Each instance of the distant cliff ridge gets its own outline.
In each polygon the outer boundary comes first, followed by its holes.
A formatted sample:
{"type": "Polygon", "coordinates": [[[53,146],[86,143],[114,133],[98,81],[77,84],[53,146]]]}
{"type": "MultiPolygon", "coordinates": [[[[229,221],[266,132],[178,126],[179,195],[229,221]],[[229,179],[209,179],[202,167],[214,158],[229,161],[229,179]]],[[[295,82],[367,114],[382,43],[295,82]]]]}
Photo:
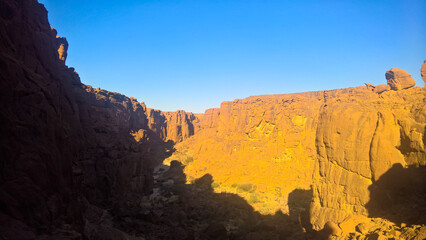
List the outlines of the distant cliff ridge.
{"type": "MultiPolygon", "coordinates": [[[[68,42],[49,26],[46,9],[35,0],[0,0],[0,238],[9,239],[144,239],[142,232],[175,239],[225,239],[230,236],[241,239],[268,239],[268,232],[278,232],[276,236],[288,236],[273,224],[287,224],[281,219],[291,219],[290,230],[298,225],[302,231],[294,233],[300,239],[313,229],[327,231],[332,235],[357,233],[370,234],[361,226],[367,217],[387,220],[399,225],[401,238],[426,236],[426,150],[426,87],[416,87],[410,74],[401,69],[394,68],[385,73],[387,84],[302,93],[255,96],[223,102],[219,108],[209,109],[202,115],[183,111],[165,112],[149,108],[135,98],[83,84],[75,70],[66,66],[68,42]],[[166,175],[156,165],[179,160],[184,166],[174,162],[166,175]],[[415,227],[405,229],[402,224],[410,224],[415,227]],[[204,222],[214,216],[215,222],[204,222]],[[255,231],[264,233],[259,238],[255,231]],[[219,212],[222,203],[227,205],[219,212]],[[222,220],[225,215],[231,219],[222,220]]],[[[426,60],[421,67],[422,78],[426,81],[426,60]]]]}

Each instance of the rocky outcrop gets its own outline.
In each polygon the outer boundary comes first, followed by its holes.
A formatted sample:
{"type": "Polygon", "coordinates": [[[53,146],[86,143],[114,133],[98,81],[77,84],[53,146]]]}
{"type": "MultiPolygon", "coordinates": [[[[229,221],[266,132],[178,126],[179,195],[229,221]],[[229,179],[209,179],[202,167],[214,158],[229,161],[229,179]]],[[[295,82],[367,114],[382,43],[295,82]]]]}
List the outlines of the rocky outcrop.
{"type": "Polygon", "coordinates": [[[375,92],[379,94],[384,92],[387,91],[391,90],[390,86],[385,84],[379,84],[381,85],[377,85],[374,89],[374,93],[375,92]]]}
{"type": "MultiPolygon", "coordinates": [[[[22,233],[31,232],[31,228],[46,229],[55,228],[59,218],[75,226],[73,227],[81,230],[83,224],[82,209],[77,196],[79,192],[77,176],[82,174],[77,168],[74,172],[72,167],[78,160],[81,150],[83,131],[79,117],[78,105],[72,90],[81,86],[80,82],[76,81],[71,70],[65,67],[59,59],[56,47],[56,31],[51,29],[47,20],[47,12],[43,6],[34,1],[1,1],[0,22],[0,102],[1,106],[0,117],[0,185],[0,210],[4,219],[9,219],[32,226],[22,233]]],[[[1,231],[11,231],[20,232],[22,228],[16,229],[1,228],[1,231]]]]}
{"type": "Polygon", "coordinates": [[[311,209],[312,222],[316,228],[320,228],[329,220],[339,223],[352,215],[370,215],[365,206],[371,199],[370,185],[379,180],[381,176],[391,169],[394,164],[425,166],[424,136],[426,111],[424,99],[425,93],[423,89],[416,88],[400,92],[391,92],[378,98],[374,96],[364,94],[360,91],[357,95],[351,94],[344,96],[330,98],[327,102],[327,106],[321,112],[317,127],[316,145],[318,154],[317,159],[318,166],[314,180],[314,197],[311,209]]]}
{"type": "Polygon", "coordinates": [[[402,69],[397,68],[393,68],[389,70],[388,70],[385,75],[387,80],[387,84],[389,85],[392,90],[399,90],[408,88],[413,87],[416,83],[409,73],[402,69]]]}
{"type": "MultiPolygon", "coordinates": [[[[42,5],[32,0],[18,1],[4,0],[0,2],[0,106],[0,208],[0,236],[18,236],[22,239],[31,238],[40,234],[57,234],[56,239],[62,238],[60,234],[81,236],[91,223],[90,209],[99,208],[102,215],[106,208],[123,209],[138,205],[144,194],[150,193],[152,186],[152,162],[165,157],[167,147],[162,139],[149,128],[145,105],[132,98],[116,93],[84,85],[73,68],[68,68],[65,64],[68,44],[65,38],[57,37],[57,32],[49,26],[46,9],[42,5]],[[4,223],[14,223],[12,227],[4,223]]],[[[172,134],[174,139],[183,139],[178,133],[172,134]]],[[[173,126],[177,129],[180,122],[177,119],[173,126]]],[[[100,232],[118,232],[111,229],[100,232]]]]}
{"type": "Polygon", "coordinates": [[[425,60],[421,67],[421,74],[422,78],[426,85],[426,60],[425,60]]]}
{"type": "Polygon", "coordinates": [[[198,128],[198,118],[195,114],[179,110],[175,112],[161,112],[163,111],[148,108],[147,110],[148,124],[149,128],[159,135],[164,141],[172,141],[173,143],[177,143],[182,141],[188,138],[193,135],[198,128]]]}
{"type": "Polygon", "coordinates": [[[56,36],[56,48],[58,52],[59,59],[65,62],[67,57],[68,43],[65,37],[62,37],[56,36]]]}
{"type": "Polygon", "coordinates": [[[216,190],[238,193],[248,200],[252,198],[252,203],[255,208],[263,213],[273,213],[280,209],[288,212],[287,197],[290,192],[296,188],[309,189],[311,185],[316,153],[315,142],[315,126],[318,118],[324,92],[313,92],[305,94],[298,94],[259,96],[236,100],[232,102],[223,102],[220,109],[209,109],[200,119],[200,130],[192,137],[176,146],[177,150],[169,159],[179,159],[188,164],[185,172],[190,179],[198,178],[207,173],[212,175],[217,185],[216,190]]]}
{"type": "Polygon", "coordinates": [[[396,164],[404,166],[422,166],[426,164],[424,143],[426,118],[425,89],[419,88],[384,92],[377,94],[368,87],[354,88],[295,94],[256,96],[223,103],[220,109],[209,109],[200,120],[200,130],[192,137],[176,146],[177,151],[169,159],[179,159],[187,165],[185,172],[190,180],[211,173],[215,182],[216,190],[237,193],[248,201],[258,211],[271,214],[278,210],[288,211],[288,195],[295,189],[314,189],[310,216],[314,229],[321,229],[328,220],[338,224],[354,215],[370,215],[366,205],[371,200],[369,187],[396,164]]]}

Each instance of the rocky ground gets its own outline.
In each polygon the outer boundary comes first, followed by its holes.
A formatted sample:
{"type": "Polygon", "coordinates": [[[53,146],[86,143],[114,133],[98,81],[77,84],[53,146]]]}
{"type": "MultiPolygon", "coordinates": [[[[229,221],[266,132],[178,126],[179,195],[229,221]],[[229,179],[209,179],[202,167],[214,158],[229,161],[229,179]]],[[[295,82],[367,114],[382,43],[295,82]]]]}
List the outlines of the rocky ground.
{"type": "Polygon", "coordinates": [[[308,220],[309,216],[307,207],[310,200],[303,196],[303,192],[294,198],[297,200],[290,208],[290,214],[278,212],[273,215],[263,215],[257,212],[242,198],[237,195],[228,193],[215,193],[210,185],[214,182],[210,175],[206,175],[196,180],[191,184],[186,184],[186,177],[183,172],[184,166],[177,162],[172,162],[170,167],[165,165],[157,166],[154,171],[154,186],[153,193],[143,199],[139,208],[132,209],[134,211],[110,210],[114,216],[111,221],[114,227],[128,233],[127,238],[118,239],[148,239],[152,240],[163,239],[247,239],[251,240],[274,239],[355,239],[359,240],[394,239],[426,239],[426,227],[422,225],[414,225],[408,226],[403,223],[398,225],[387,220],[379,218],[353,217],[338,225],[330,223],[320,232],[312,230],[308,220]]]}
{"type": "Polygon", "coordinates": [[[292,218],[287,215],[280,213],[273,215],[264,216],[255,211],[245,200],[234,194],[222,193],[214,193],[211,185],[213,181],[210,175],[206,175],[196,180],[193,184],[185,184],[186,180],[183,170],[183,166],[176,162],[172,162],[171,167],[163,165],[155,168],[154,177],[155,181],[153,193],[142,201],[140,210],[133,212],[117,213],[114,222],[117,228],[144,239],[316,239],[303,228],[302,224],[296,216],[292,218]]]}

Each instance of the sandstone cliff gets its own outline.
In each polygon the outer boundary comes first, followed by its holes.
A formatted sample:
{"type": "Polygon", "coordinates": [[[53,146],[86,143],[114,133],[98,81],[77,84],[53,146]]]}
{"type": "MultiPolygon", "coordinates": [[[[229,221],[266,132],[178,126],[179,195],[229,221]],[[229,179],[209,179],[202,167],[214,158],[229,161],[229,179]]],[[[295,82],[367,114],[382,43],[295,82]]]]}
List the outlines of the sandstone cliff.
{"type": "MultiPolygon", "coordinates": [[[[425,155],[426,93],[424,88],[413,88],[397,91],[386,91],[377,93],[366,87],[353,88],[296,94],[258,96],[222,103],[220,109],[209,109],[200,119],[200,130],[192,137],[176,146],[177,152],[168,159],[178,159],[187,164],[185,171],[190,180],[201,176],[207,173],[212,175],[215,182],[216,191],[224,191],[237,193],[245,198],[256,209],[264,213],[273,213],[279,209],[288,211],[288,194],[296,189],[313,189],[311,212],[311,220],[315,229],[321,229],[328,220],[339,224],[353,215],[370,215],[366,207],[371,200],[369,187],[396,164],[404,166],[426,166],[425,155]]],[[[420,186],[419,193],[425,188],[420,186]]],[[[423,213],[425,209],[417,209],[423,213]]]]}
{"type": "Polygon", "coordinates": [[[193,135],[197,129],[197,124],[199,120],[195,114],[186,112],[181,110],[174,112],[163,112],[159,110],[148,108],[146,113],[148,118],[148,126],[156,133],[165,141],[172,141],[173,143],[177,143],[182,141],[188,138],[193,135]]]}
{"type": "MultiPolygon", "coordinates": [[[[120,209],[139,204],[141,198],[152,190],[152,162],[161,160],[167,153],[167,147],[162,138],[178,141],[193,133],[193,129],[168,130],[170,138],[158,135],[150,129],[145,105],[123,95],[84,85],[75,71],[65,65],[68,44],[65,38],[57,37],[56,30],[50,27],[47,18],[47,12],[42,5],[32,0],[17,1],[9,0],[1,0],[0,5],[0,97],[1,108],[0,123],[0,235],[5,238],[14,238],[31,239],[36,234],[51,233],[61,229],[70,235],[86,234],[95,238],[99,228],[91,225],[96,207],[109,208],[114,207],[120,209]],[[64,228],[64,223],[72,226],[64,228]]],[[[175,129],[181,129],[180,124],[185,123],[185,112],[167,114],[168,124],[175,129]]],[[[98,209],[100,216],[104,213],[98,209]]]]}
{"type": "Polygon", "coordinates": [[[425,60],[421,67],[421,74],[422,78],[426,85],[426,60],[425,60]]]}

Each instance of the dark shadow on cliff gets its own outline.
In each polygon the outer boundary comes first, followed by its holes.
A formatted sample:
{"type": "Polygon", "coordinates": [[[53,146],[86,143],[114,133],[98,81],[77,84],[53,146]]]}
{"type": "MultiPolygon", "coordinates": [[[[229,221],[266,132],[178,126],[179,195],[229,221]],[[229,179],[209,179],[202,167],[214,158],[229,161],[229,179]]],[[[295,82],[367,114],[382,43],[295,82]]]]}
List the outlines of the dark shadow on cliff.
{"type": "Polygon", "coordinates": [[[419,224],[426,224],[426,167],[422,167],[410,166],[405,168],[400,164],[394,164],[391,168],[369,187],[370,195],[370,200],[366,205],[370,217],[378,217],[385,218],[396,223],[419,224]]]}
{"type": "Polygon", "coordinates": [[[290,211],[288,215],[279,211],[272,215],[263,215],[255,211],[246,200],[235,194],[229,193],[215,193],[212,187],[213,177],[207,174],[196,180],[191,184],[186,184],[186,178],[183,165],[176,161],[172,161],[170,168],[166,171],[166,167],[155,174],[156,181],[153,194],[142,203],[140,209],[125,213],[116,213],[115,223],[122,230],[136,236],[142,236],[148,239],[271,239],[321,239],[317,232],[313,231],[309,221],[309,207],[312,197],[312,190],[294,190],[289,196],[288,202],[290,211]]]}
{"type": "Polygon", "coordinates": [[[293,221],[297,221],[301,228],[302,228],[306,231],[312,231],[312,225],[310,222],[310,205],[312,200],[313,194],[312,187],[310,190],[296,189],[291,192],[288,197],[289,215],[293,221]]]}

